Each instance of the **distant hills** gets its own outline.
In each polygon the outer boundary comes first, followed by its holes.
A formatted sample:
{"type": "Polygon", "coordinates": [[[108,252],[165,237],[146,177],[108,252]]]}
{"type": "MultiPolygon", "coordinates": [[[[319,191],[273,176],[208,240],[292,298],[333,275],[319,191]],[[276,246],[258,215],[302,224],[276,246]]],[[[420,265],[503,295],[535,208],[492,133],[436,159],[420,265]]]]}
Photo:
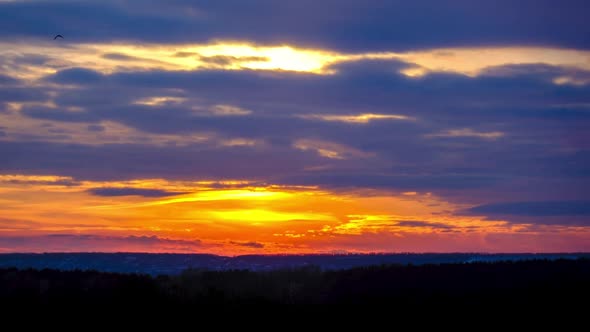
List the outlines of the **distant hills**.
{"type": "Polygon", "coordinates": [[[94,270],[106,272],[133,273],[156,275],[176,275],[187,269],[196,269],[222,271],[227,270],[241,270],[264,271],[312,266],[316,266],[324,270],[341,270],[364,266],[397,264],[402,265],[412,265],[510,261],[571,259],[590,258],[590,253],[518,254],[450,253],[446,254],[430,253],[420,254],[412,253],[390,254],[345,254],[329,255],[325,254],[311,255],[249,255],[230,257],[205,254],[159,254],[137,253],[51,253],[39,254],[15,253],[13,254],[0,254],[0,268],[15,267],[21,269],[33,268],[38,269],[79,270],[94,270]]]}

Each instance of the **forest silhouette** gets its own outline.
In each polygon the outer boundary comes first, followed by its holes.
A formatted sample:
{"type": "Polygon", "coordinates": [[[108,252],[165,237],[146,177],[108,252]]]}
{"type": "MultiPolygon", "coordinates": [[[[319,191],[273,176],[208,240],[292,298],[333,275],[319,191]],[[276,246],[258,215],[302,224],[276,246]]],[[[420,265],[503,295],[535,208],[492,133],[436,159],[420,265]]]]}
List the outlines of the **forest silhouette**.
{"type": "Polygon", "coordinates": [[[268,271],[232,270],[228,271],[188,270],[179,275],[152,276],[137,274],[124,274],[93,271],[71,271],[0,268],[0,301],[28,308],[73,305],[164,308],[181,307],[186,308],[204,306],[247,307],[285,305],[318,305],[322,304],[374,306],[409,309],[445,308],[449,305],[476,308],[488,308],[498,306],[505,309],[532,309],[565,308],[590,297],[590,259],[569,260],[538,260],[510,262],[422,265],[392,265],[372,266],[334,271],[327,271],[314,266],[268,271]]]}

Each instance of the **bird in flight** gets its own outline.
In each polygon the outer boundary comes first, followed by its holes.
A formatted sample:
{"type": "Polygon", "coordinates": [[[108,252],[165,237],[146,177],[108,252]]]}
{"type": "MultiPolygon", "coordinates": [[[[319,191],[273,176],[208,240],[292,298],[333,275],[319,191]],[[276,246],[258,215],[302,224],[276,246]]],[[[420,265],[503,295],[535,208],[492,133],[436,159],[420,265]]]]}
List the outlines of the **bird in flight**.
{"type": "Polygon", "coordinates": [[[65,38],[61,35],[60,34],[56,35],[53,39],[55,40],[59,38],[63,38],[61,39],[65,38]]]}

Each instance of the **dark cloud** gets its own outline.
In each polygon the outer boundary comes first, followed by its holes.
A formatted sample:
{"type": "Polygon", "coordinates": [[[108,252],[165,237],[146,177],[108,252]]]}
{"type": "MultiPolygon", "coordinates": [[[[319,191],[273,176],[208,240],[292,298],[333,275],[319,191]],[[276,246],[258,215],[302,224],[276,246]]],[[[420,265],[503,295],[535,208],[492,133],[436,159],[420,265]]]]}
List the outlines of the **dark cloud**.
{"type": "Polygon", "coordinates": [[[250,241],[246,242],[234,241],[230,241],[231,244],[238,246],[254,248],[264,248],[264,244],[262,243],[250,241]]]}
{"type": "Polygon", "coordinates": [[[173,192],[164,190],[156,189],[127,188],[94,188],[89,190],[88,191],[92,194],[98,196],[104,196],[108,197],[115,196],[131,196],[154,197],[161,197],[172,196],[184,194],[187,192],[173,192]]]}
{"type": "Polygon", "coordinates": [[[466,174],[457,174],[431,175],[427,174],[421,175],[412,174],[394,175],[365,174],[361,173],[335,174],[332,172],[305,174],[295,177],[288,177],[281,180],[291,184],[309,185],[316,184],[331,187],[355,187],[386,188],[404,190],[434,190],[441,189],[454,190],[471,189],[475,188],[488,187],[503,179],[492,175],[482,175],[478,176],[466,174]]]}
{"type": "MultiPolygon", "coordinates": [[[[179,12],[176,16],[167,16],[170,10],[147,13],[137,8],[148,7],[145,3],[139,2],[124,4],[117,1],[92,2],[88,1],[83,2],[63,1],[53,3],[44,1],[24,1],[22,2],[4,2],[0,5],[7,18],[0,23],[0,28],[9,29],[10,33],[0,33],[3,39],[13,39],[22,40],[28,37],[43,38],[51,42],[55,31],[59,31],[66,39],[58,41],[63,44],[70,42],[82,42],[124,40],[165,41],[165,34],[169,34],[169,40],[182,41],[188,41],[189,29],[194,29],[200,24],[179,12]],[[25,20],[35,24],[22,24],[25,20]]],[[[196,38],[202,40],[204,31],[196,30],[197,34],[196,38]]]]}
{"type": "Polygon", "coordinates": [[[162,238],[154,235],[150,236],[127,236],[123,237],[111,236],[107,236],[88,234],[61,234],[51,234],[45,235],[46,238],[67,239],[72,239],[84,241],[92,241],[96,240],[100,241],[113,240],[123,240],[128,241],[131,243],[136,243],[149,245],[153,245],[162,243],[177,244],[181,244],[200,245],[201,241],[197,239],[188,241],[186,240],[175,240],[166,238],[162,238]]]}
{"type": "MultiPolygon", "coordinates": [[[[69,122],[90,122],[95,121],[99,119],[96,115],[83,111],[76,111],[72,112],[60,107],[56,108],[43,106],[31,106],[22,108],[21,114],[34,118],[41,119],[58,121],[69,122]]],[[[91,128],[97,128],[96,126],[91,128]]]]}
{"type": "Polygon", "coordinates": [[[95,132],[103,132],[105,131],[105,127],[101,125],[98,125],[94,124],[92,125],[88,125],[87,127],[88,131],[95,132]]]}
{"type": "Polygon", "coordinates": [[[55,181],[35,181],[23,179],[10,179],[2,182],[13,184],[28,185],[42,185],[69,186],[77,186],[81,183],[72,179],[62,179],[55,181]]]}
{"type": "Polygon", "coordinates": [[[124,239],[134,242],[151,245],[154,244],[177,244],[184,245],[197,246],[201,245],[201,241],[197,239],[193,240],[179,240],[173,239],[163,238],[154,235],[150,236],[128,236],[124,239]]]}
{"type": "Polygon", "coordinates": [[[247,148],[241,147],[218,149],[195,146],[150,146],[127,144],[117,144],[98,146],[36,142],[12,142],[0,141],[0,154],[7,157],[0,160],[0,172],[12,174],[47,174],[72,176],[76,178],[101,180],[138,178],[201,179],[221,180],[226,179],[263,179],[273,175],[295,173],[320,157],[294,152],[285,154],[284,150],[247,148]]]}
{"type": "Polygon", "coordinates": [[[586,36],[590,33],[585,14],[588,4],[583,0],[565,0],[556,4],[555,0],[525,0],[519,1],[501,0],[491,3],[460,0],[449,3],[435,0],[401,1],[361,0],[350,1],[328,0],[322,1],[304,0],[293,3],[271,0],[238,1],[230,0],[197,3],[184,0],[147,2],[139,0],[121,2],[111,1],[83,2],[63,1],[57,2],[33,1],[3,2],[0,6],[5,18],[0,23],[0,39],[22,39],[28,37],[46,38],[49,42],[52,37],[47,31],[59,31],[69,40],[86,42],[95,41],[134,40],[164,42],[203,42],[222,39],[251,41],[267,44],[295,43],[306,46],[325,47],[357,51],[363,49],[381,50],[394,49],[412,49],[437,46],[518,44],[589,48],[586,36]]]}
{"type": "Polygon", "coordinates": [[[238,61],[241,62],[265,62],[269,60],[269,59],[265,57],[247,56],[249,57],[226,56],[198,56],[199,60],[206,63],[211,64],[222,66],[234,63],[238,61]]]}
{"type": "Polygon", "coordinates": [[[472,214],[495,215],[505,215],[528,216],[540,217],[563,216],[590,216],[590,201],[529,201],[525,202],[516,202],[496,203],[481,205],[471,208],[467,212],[472,214]]]}
{"type": "Polygon", "coordinates": [[[0,100],[4,102],[29,102],[44,101],[48,99],[47,92],[39,88],[24,87],[16,86],[8,86],[4,87],[0,86],[0,100]]]}
{"type": "Polygon", "coordinates": [[[87,84],[96,83],[102,80],[103,75],[95,71],[89,69],[81,68],[68,68],[70,69],[65,69],[47,77],[45,79],[50,82],[64,84],[70,84],[83,85],[87,84]]]}
{"type": "Polygon", "coordinates": [[[21,82],[17,79],[10,76],[0,74],[0,86],[7,85],[15,85],[21,82]]]}
{"type": "Polygon", "coordinates": [[[137,59],[136,57],[135,57],[120,53],[107,53],[102,55],[102,57],[106,59],[116,60],[129,61],[137,59]]]}
{"type": "Polygon", "coordinates": [[[123,237],[115,236],[108,236],[89,234],[49,234],[42,236],[0,236],[0,247],[5,248],[10,248],[14,252],[80,252],[85,251],[92,252],[132,251],[136,251],[147,252],[152,250],[161,252],[166,250],[192,252],[198,250],[202,247],[202,243],[199,239],[191,240],[183,240],[166,238],[155,236],[127,236],[123,237]]]}
{"type": "Polygon", "coordinates": [[[52,57],[40,54],[28,53],[22,53],[18,54],[11,54],[12,59],[11,60],[14,64],[19,65],[28,65],[45,66],[52,67],[51,62],[53,59],[52,57]]]}
{"type": "Polygon", "coordinates": [[[199,53],[193,52],[178,52],[173,56],[182,58],[187,57],[200,57],[199,53]]]}

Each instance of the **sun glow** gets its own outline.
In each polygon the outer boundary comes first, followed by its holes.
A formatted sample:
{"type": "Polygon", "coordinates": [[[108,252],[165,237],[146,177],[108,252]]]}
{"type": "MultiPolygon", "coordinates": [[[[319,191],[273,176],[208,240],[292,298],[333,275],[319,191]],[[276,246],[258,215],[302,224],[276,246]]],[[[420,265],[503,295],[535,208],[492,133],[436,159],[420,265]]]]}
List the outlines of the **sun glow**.
{"type": "Polygon", "coordinates": [[[332,221],[336,219],[332,216],[315,213],[289,212],[281,212],[259,209],[249,209],[245,210],[223,211],[214,211],[210,212],[210,216],[214,218],[228,221],[245,222],[250,222],[255,225],[259,225],[268,222],[295,221],[301,220],[318,221],[332,221]]]}

